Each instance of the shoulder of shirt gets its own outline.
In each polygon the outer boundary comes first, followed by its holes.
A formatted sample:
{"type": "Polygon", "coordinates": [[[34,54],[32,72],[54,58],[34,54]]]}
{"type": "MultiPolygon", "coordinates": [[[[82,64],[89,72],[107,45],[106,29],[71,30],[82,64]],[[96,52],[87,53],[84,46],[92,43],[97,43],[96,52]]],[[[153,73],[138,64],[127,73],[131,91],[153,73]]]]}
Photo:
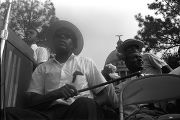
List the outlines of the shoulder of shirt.
{"type": "Polygon", "coordinates": [[[47,48],[43,47],[38,47],[37,50],[47,50],[47,48]]]}
{"type": "Polygon", "coordinates": [[[52,64],[56,63],[54,59],[50,58],[52,59],[49,59],[49,60],[38,65],[36,68],[37,69],[41,71],[46,71],[46,69],[50,67],[52,64]]]}
{"type": "Polygon", "coordinates": [[[144,53],[142,57],[145,58],[147,57],[155,59],[161,59],[159,57],[152,53],[144,53]]]}
{"type": "MultiPolygon", "coordinates": [[[[79,56],[74,55],[73,58],[75,60],[81,63],[87,63],[85,64],[90,63],[94,63],[94,62],[91,58],[87,57],[79,56]]],[[[50,58],[48,61],[44,62],[37,66],[43,68],[47,66],[51,65],[58,62],[56,60],[55,58],[50,58]]]]}
{"type": "Polygon", "coordinates": [[[45,62],[42,63],[37,66],[39,67],[43,67],[56,62],[53,58],[51,58],[45,62]]]}
{"type": "Polygon", "coordinates": [[[75,59],[76,59],[80,61],[81,61],[94,62],[91,58],[82,56],[76,56],[75,54],[75,59]]]}

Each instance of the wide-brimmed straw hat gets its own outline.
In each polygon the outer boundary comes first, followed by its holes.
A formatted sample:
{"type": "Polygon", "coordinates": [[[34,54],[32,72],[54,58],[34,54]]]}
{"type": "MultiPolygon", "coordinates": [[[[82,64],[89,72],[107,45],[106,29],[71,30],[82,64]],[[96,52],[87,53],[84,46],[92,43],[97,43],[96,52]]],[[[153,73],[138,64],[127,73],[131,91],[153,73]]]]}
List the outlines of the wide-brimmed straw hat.
{"type": "Polygon", "coordinates": [[[48,42],[51,42],[53,38],[56,31],[62,29],[67,29],[73,32],[73,33],[75,37],[73,40],[72,38],[74,45],[75,43],[73,53],[76,55],[80,54],[81,50],[82,51],[84,43],[83,41],[83,37],[79,29],[73,24],[67,21],[63,20],[59,20],[55,21],[48,29],[48,31],[46,37],[46,38],[48,42]]]}
{"type": "Polygon", "coordinates": [[[135,45],[136,46],[137,46],[139,51],[141,51],[144,46],[144,42],[139,40],[133,39],[128,39],[123,42],[123,43],[118,46],[118,52],[123,53],[127,52],[125,51],[127,47],[135,45]]]}

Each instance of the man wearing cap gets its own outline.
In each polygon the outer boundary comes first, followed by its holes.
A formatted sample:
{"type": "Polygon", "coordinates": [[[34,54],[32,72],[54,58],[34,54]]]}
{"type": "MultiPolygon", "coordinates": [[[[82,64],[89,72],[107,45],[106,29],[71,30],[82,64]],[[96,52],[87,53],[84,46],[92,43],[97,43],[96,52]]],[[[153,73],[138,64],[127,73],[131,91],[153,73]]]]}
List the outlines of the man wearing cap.
{"type": "Polygon", "coordinates": [[[141,41],[133,39],[127,39],[127,40],[122,43],[124,44],[121,44],[118,48],[118,50],[119,52],[124,54],[125,58],[125,61],[127,61],[127,67],[132,70],[129,71],[135,70],[139,67],[135,66],[129,66],[129,60],[130,60],[130,63],[132,59],[126,59],[128,56],[131,57],[132,57],[131,53],[138,53],[140,57],[141,55],[142,57],[143,66],[142,69],[143,73],[148,74],[155,74],[170,73],[168,72],[172,71],[171,67],[165,62],[156,56],[150,53],[144,53],[142,56],[141,53],[143,46],[144,48],[144,43],[141,41]]]}
{"type": "MultiPolygon", "coordinates": [[[[78,56],[81,51],[83,47],[83,38],[80,32],[77,27],[70,23],[66,21],[60,20],[62,21],[57,21],[52,25],[50,26],[49,31],[47,35],[47,39],[49,43],[49,46],[54,53],[55,57],[39,65],[35,70],[32,75],[32,80],[29,87],[27,91],[29,98],[29,105],[38,110],[45,113],[52,118],[77,120],[82,119],[96,120],[97,119],[106,119],[106,114],[103,114],[104,111],[101,106],[107,105],[113,108],[119,107],[118,105],[119,101],[115,92],[112,84],[96,88],[89,91],[78,93],[78,90],[82,89],[96,85],[106,82],[105,78],[103,77],[101,73],[97,68],[95,64],[91,59],[83,57],[78,56]]],[[[113,119],[112,117],[107,119],[113,119]]]]}
{"type": "MultiPolygon", "coordinates": [[[[149,54],[142,55],[141,52],[144,45],[144,43],[142,41],[133,39],[126,39],[122,44],[117,47],[117,51],[121,53],[123,55],[123,59],[125,62],[127,68],[129,69],[130,73],[135,73],[133,72],[141,71],[143,76],[146,75],[162,74],[163,69],[166,72],[171,71],[171,69],[168,64],[167,64],[162,60],[159,59],[153,55],[149,54]]],[[[122,84],[126,84],[130,79],[119,85],[121,89],[122,84]]],[[[133,77],[132,79],[134,79],[133,77]]]]}
{"type": "MultiPolygon", "coordinates": [[[[122,44],[118,46],[117,51],[118,49],[118,52],[122,53],[124,58],[123,58],[127,67],[131,73],[137,72],[138,71],[142,71],[142,75],[149,75],[158,74],[162,73],[162,67],[167,65],[168,67],[164,69],[171,71],[168,68],[169,66],[156,57],[151,55],[151,54],[142,55],[141,52],[144,45],[145,44],[141,41],[133,39],[126,39],[122,44]],[[149,59],[147,58],[148,56],[149,58],[149,59]],[[156,66],[158,67],[155,67],[156,66]]],[[[134,111],[138,110],[138,107],[135,105],[130,105],[125,108],[125,113],[129,115],[133,113],[134,111]]],[[[129,81],[137,79],[137,77],[128,80],[122,83],[118,86],[119,90],[120,91],[124,85],[128,83],[129,81]]],[[[152,117],[147,114],[146,116],[140,117],[147,119],[147,120],[152,119],[150,118],[152,117]]],[[[153,104],[151,104],[147,106],[153,108],[153,104]]]]}
{"type": "Polygon", "coordinates": [[[132,39],[128,39],[126,40],[121,44],[117,47],[117,51],[123,55],[123,58],[127,67],[131,73],[143,70],[143,62],[141,52],[142,49],[144,44],[141,41],[132,39]]]}

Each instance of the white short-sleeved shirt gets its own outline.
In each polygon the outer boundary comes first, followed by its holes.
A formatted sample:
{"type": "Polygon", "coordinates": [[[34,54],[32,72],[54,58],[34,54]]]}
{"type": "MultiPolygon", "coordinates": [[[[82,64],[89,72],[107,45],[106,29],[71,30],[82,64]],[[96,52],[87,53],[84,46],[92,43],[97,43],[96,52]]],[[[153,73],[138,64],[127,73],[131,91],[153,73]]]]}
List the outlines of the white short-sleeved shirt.
{"type": "Polygon", "coordinates": [[[146,54],[142,54],[144,55],[142,56],[144,64],[143,65],[144,70],[142,71],[145,73],[154,75],[155,74],[162,74],[162,72],[161,68],[166,65],[167,65],[167,63],[155,55],[150,53],[144,53],[146,54]]]}
{"type": "Polygon", "coordinates": [[[46,62],[49,58],[49,53],[47,49],[43,47],[38,47],[35,51],[35,53],[37,57],[37,62],[39,63],[46,62]]]}
{"type": "Polygon", "coordinates": [[[36,63],[40,63],[45,62],[49,59],[50,54],[47,48],[42,47],[35,45],[37,44],[32,44],[31,47],[33,49],[34,53],[34,60],[38,62],[36,63]]]}
{"type": "MultiPolygon", "coordinates": [[[[65,85],[66,84],[71,84],[75,86],[78,90],[81,89],[89,87],[106,82],[105,78],[103,77],[101,73],[97,68],[95,64],[91,59],[83,57],[75,56],[73,53],[65,63],[61,64],[54,58],[51,59],[39,65],[35,70],[32,75],[32,79],[30,83],[30,85],[27,91],[28,92],[33,92],[44,95],[51,91],[52,91],[61,87],[65,85]],[[72,83],[73,75],[74,71],[78,71],[82,73],[84,75],[79,75],[75,78],[77,78],[74,83],[72,83]]],[[[93,91],[86,91],[80,94],[79,96],[85,96],[90,98],[94,98],[93,97],[94,92],[96,94],[100,92],[106,86],[102,86],[92,90],[93,91]]],[[[67,102],[65,103],[70,104],[77,98],[75,97],[69,100],[65,101],[61,99],[58,100],[61,102],[67,102]]]]}

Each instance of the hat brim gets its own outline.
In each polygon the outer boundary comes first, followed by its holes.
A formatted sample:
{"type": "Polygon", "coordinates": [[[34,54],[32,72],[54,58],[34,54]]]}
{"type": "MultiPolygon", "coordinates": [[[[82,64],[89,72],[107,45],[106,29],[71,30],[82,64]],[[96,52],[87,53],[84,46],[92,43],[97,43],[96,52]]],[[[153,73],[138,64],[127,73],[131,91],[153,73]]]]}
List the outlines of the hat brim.
{"type": "Polygon", "coordinates": [[[48,28],[48,31],[46,35],[46,38],[48,42],[52,41],[54,35],[57,30],[62,28],[66,28],[72,31],[73,31],[74,34],[76,38],[76,45],[74,47],[73,53],[76,55],[80,54],[81,50],[82,51],[84,43],[83,38],[83,37],[80,31],[76,26],[69,22],[64,20],[59,20],[55,22],[48,28]]]}
{"type": "Polygon", "coordinates": [[[111,63],[112,64],[116,63],[121,60],[123,59],[123,55],[122,54],[117,52],[117,50],[113,50],[108,56],[106,59],[105,64],[106,65],[111,63]]]}
{"type": "Polygon", "coordinates": [[[130,46],[134,45],[138,46],[140,52],[144,46],[144,42],[139,40],[132,39],[128,39],[124,41],[119,47],[120,52],[123,52],[121,53],[125,52],[125,49],[130,46]]]}

